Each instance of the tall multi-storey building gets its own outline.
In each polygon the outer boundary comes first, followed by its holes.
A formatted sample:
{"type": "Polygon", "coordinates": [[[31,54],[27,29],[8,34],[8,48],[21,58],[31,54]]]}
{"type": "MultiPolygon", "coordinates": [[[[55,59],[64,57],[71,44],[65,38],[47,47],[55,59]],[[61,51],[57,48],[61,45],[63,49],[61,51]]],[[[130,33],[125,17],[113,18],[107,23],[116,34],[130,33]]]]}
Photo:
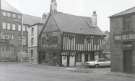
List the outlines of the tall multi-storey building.
{"type": "MultiPolygon", "coordinates": [[[[37,48],[37,44],[36,39],[38,39],[37,36],[38,38],[37,31],[38,33],[40,29],[42,24],[41,21],[42,19],[39,17],[37,17],[25,14],[22,13],[15,8],[9,4],[4,0],[0,0],[1,5],[0,8],[0,61],[29,61],[29,60],[33,62],[33,61],[36,62],[36,61],[32,59],[34,58],[33,55],[35,54],[30,54],[33,52],[31,51],[35,51],[32,53],[36,53],[34,52],[38,50],[33,50],[37,48]],[[31,34],[32,33],[34,34],[31,34]]],[[[44,20],[46,19],[45,17],[44,20]]]]}
{"type": "Polygon", "coordinates": [[[20,50],[19,48],[21,48],[21,36],[22,32],[21,34],[22,20],[22,14],[16,9],[10,5],[4,0],[1,0],[0,18],[0,23],[1,27],[0,28],[1,29],[0,32],[1,47],[0,51],[1,59],[8,59],[16,61],[17,59],[17,54],[18,54],[20,50]]]}
{"type": "Polygon", "coordinates": [[[1,4],[0,5],[0,60],[14,61],[18,61],[18,59],[19,61],[20,51],[22,51],[23,47],[22,43],[24,43],[22,42],[26,40],[24,39],[28,36],[24,34],[27,32],[23,27],[23,25],[22,21],[23,23],[22,13],[15,8],[9,4],[4,0],[0,0],[1,4]]]}

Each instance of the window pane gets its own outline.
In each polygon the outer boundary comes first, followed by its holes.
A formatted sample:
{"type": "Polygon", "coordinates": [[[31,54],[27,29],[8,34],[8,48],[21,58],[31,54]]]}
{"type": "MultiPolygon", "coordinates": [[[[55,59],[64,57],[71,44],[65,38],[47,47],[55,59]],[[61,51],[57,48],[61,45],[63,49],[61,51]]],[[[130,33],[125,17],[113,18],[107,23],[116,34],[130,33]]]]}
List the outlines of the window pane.
{"type": "Polygon", "coordinates": [[[3,16],[6,16],[6,12],[2,12],[3,16]]]}
{"type": "Polygon", "coordinates": [[[16,18],[16,14],[13,14],[13,18],[16,18]]]}
{"type": "Polygon", "coordinates": [[[2,24],[3,29],[6,29],[6,23],[4,21],[2,24]]]}
{"type": "Polygon", "coordinates": [[[10,17],[11,17],[11,13],[7,13],[7,16],[10,17]]]}
{"type": "Polygon", "coordinates": [[[18,31],[21,31],[21,25],[18,25],[18,31]]]}
{"type": "Polygon", "coordinates": [[[14,24],[12,24],[12,30],[16,30],[16,25],[14,24]]]}
{"type": "Polygon", "coordinates": [[[25,26],[23,26],[22,30],[25,31],[25,26]]]}
{"type": "Polygon", "coordinates": [[[7,23],[7,29],[10,30],[10,23],[7,23]]]}

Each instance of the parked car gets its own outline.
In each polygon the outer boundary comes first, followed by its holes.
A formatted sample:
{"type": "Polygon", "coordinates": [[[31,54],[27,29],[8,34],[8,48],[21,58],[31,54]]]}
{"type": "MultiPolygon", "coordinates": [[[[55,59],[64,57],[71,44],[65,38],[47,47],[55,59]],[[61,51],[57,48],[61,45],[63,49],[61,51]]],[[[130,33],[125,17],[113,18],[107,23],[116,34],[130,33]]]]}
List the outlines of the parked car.
{"type": "Polygon", "coordinates": [[[85,66],[90,67],[106,67],[111,65],[111,62],[108,60],[102,59],[98,59],[100,60],[90,61],[86,62],[85,65],[85,66]]]}

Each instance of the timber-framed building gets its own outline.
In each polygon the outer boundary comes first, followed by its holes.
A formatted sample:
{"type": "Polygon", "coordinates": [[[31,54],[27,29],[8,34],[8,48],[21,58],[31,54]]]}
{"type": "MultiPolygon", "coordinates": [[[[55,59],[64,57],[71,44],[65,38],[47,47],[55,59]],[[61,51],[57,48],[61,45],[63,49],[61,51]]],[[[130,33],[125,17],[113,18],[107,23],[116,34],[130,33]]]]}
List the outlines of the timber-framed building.
{"type": "Polygon", "coordinates": [[[83,64],[86,61],[98,59],[98,58],[102,52],[103,51],[101,47],[103,43],[104,37],[105,36],[99,28],[98,29],[97,22],[97,17],[96,12],[93,12],[93,16],[91,17],[74,16],[74,15],[67,14],[60,12],[57,11],[57,5],[56,0],[52,0],[50,9],[50,13],[49,16],[48,16],[43,28],[39,35],[39,56],[38,54],[39,63],[47,63],[52,65],[71,66],[75,66],[83,64]]]}

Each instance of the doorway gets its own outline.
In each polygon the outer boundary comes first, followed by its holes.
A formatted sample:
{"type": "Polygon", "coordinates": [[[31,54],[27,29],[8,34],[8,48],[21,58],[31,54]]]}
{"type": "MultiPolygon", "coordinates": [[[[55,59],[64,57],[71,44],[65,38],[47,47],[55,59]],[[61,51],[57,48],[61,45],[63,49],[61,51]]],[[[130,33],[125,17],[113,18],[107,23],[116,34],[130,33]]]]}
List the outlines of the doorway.
{"type": "Polygon", "coordinates": [[[95,60],[95,56],[94,52],[91,52],[90,55],[90,60],[93,61],[95,60]]]}
{"type": "Polygon", "coordinates": [[[124,72],[128,73],[132,73],[132,50],[124,50],[123,53],[123,68],[124,72]]]}

